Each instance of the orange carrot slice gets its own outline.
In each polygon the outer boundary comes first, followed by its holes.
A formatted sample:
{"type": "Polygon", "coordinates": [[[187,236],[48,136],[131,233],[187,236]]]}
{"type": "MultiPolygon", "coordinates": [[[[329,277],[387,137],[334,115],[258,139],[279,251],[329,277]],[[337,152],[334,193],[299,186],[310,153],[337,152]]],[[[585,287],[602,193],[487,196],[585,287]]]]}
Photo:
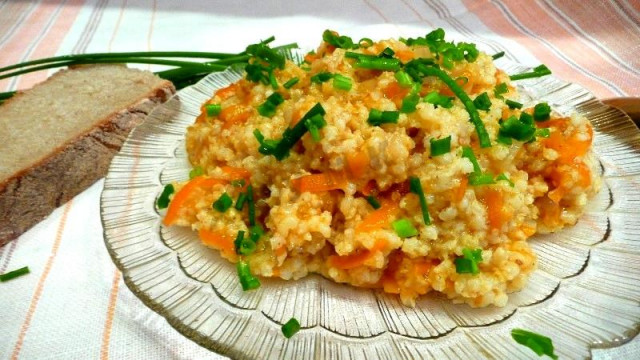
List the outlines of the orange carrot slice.
{"type": "Polygon", "coordinates": [[[215,92],[214,96],[218,96],[222,100],[228,99],[230,97],[236,94],[238,86],[237,83],[232,83],[232,84],[224,88],[220,89],[215,92]]]}
{"type": "Polygon", "coordinates": [[[348,185],[348,181],[344,172],[327,172],[324,173],[308,175],[292,180],[292,186],[299,192],[322,192],[332,190],[343,189],[348,185]]]}
{"type": "Polygon", "coordinates": [[[329,256],[328,260],[328,264],[333,267],[346,270],[355,268],[361,265],[375,255],[379,251],[383,250],[387,245],[387,241],[380,239],[374,245],[371,249],[365,250],[357,254],[348,255],[344,256],[333,255],[329,256]]]}
{"type": "Polygon", "coordinates": [[[168,207],[167,212],[163,221],[163,225],[170,226],[177,220],[179,211],[188,201],[195,189],[202,187],[210,187],[217,184],[224,184],[227,182],[223,180],[209,178],[204,176],[197,176],[186,184],[175,194],[168,207]]]}
{"type": "Polygon", "coordinates": [[[383,202],[382,206],[378,209],[370,213],[356,226],[355,231],[358,232],[369,232],[387,227],[391,221],[395,216],[399,210],[399,205],[391,202],[383,202]]]}
{"type": "Polygon", "coordinates": [[[246,121],[250,117],[252,112],[251,108],[240,105],[232,105],[222,109],[218,117],[224,122],[224,128],[228,128],[234,125],[242,123],[246,121]]]}
{"type": "Polygon", "coordinates": [[[487,207],[488,213],[488,222],[490,229],[500,229],[505,222],[509,219],[510,216],[511,215],[504,210],[504,201],[503,196],[501,192],[497,190],[488,190],[483,197],[484,202],[487,207]]]}
{"type": "Polygon", "coordinates": [[[363,176],[369,166],[369,158],[368,154],[364,149],[355,153],[353,153],[347,156],[347,165],[351,175],[355,178],[359,178],[363,176]]]}
{"type": "Polygon", "coordinates": [[[236,256],[235,251],[234,239],[231,237],[221,232],[216,232],[203,229],[199,229],[198,235],[203,244],[212,247],[221,251],[228,257],[234,258],[236,256]]]}
{"type": "Polygon", "coordinates": [[[396,52],[395,51],[395,55],[402,63],[406,63],[415,58],[415,54],[413,51],[409,50],[400,50],[396,52]]]}
{"type": "Polygon", "coordinates": [[[238,167],[226,166],[222,166],[221,169],[225,174],[229,176],[230,180],[234,180],[241,179],[249,180],[251,177],[251,173],[247,170],[243,168],[238,167]]]}

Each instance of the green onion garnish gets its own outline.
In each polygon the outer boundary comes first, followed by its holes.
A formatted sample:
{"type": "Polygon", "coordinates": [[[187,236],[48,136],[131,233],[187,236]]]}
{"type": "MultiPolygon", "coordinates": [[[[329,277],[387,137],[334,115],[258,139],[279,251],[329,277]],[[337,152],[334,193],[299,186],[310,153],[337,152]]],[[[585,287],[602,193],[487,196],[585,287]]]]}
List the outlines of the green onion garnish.
{"type": "Polygon", "coordinates": [[[0,282],[5,282],[13,279],[27,274],[30,273],[29,267],[25,265],[25,267],[20,268],[0,275],[0,282]]]}
{"type": "Polygon", "coordinates": [[[372,46],[374,42],[373,41],[372,39],[368,38],[363,38],[358,41],[358,42],[359,43],[361,48],[366,48],[372,46]]]}
{"type": "Polygon", "coordinates": [[[277,160],[282,160],[288,156],[290,150],[302,137],[308,130],[306,123],[306,120],[311,118],[318,114],[322,116],[325,115],[325,111],[321,104],[317,103],[314,107],[313,106],[293,128],[287,128],[284,132],[282,138],[278,140],[265,139],[264,137],[258,129],[254,130],[254,135],[260,144],[259,152],[265,155],[273,155],[277,160]]]}
{"type": "Polygon", "coordinates": [[[388,71],[396,71],[400,70],[401,66],[400,60],[396,58],[383,58],[370,55],[360,54],[359,53],[347,52],[344,57],[351,58],[355,58],[356,60],[355,67],[360,68],[375,70],[388,71]]]}
{"type": "Polygon", "coordinates": [[[366,197],[367,202],[375,209],[377,210],[378,209],[382,206],[381,205],[377,199],[372,195],[370,195],[366,197]]]}
{"type": "Polygon", "coordinates": [[[494,96],[497,98],[503,99],[505,97],[501,96],[509,91],[508,87],[506,83],[499,83],[501,84],[496,85],[494,89],[494,96]]]}
{"type": "Polygon", "coordinates": [[[244,187],[246,183],[245,180],[246,179],[238,179],[231,181],[231,185],[234,187],[244,187]]]}
{"type": "Polygon", "coordinates": [[[220,104],[207,104],[206,106],[205,104],[205,109],[207,116],[211,117],[216,116],[221,112],[222,108],[220,104]]]}
{"type": "Polygon", "coordinates": [[[449,97],[447,96],[441,95],[436,91],[432,91],[423,98],[424,101],[431,104],[445,108],[451,108],[453,105],[453,97],[449,97]]]}
{"type": "Polygon", "coordinates": [[[289,89],[299,82],[299,78],[298,77],[294,77],[283,84],[283,86],[285,89],[289,89]]]}
{"type": "Polygon", "coordinates": [[[375,109],[371,109],[368,118],[367,122],[371,125],[375,126],[379,126],[383,124],[392,123],[397,123],[399,118],[400,112],[396,111],[382,111],[375,109]]]}
{"type": "Polygon", "coordinates": [[[412,237],[418,235],[418,231],[411,223],[408,219],[404,218],[392,222],[392,227],[396,233],[399,237],[404,238],[412,237]]]}
{"type": "Polygon", "coordinates": [[[507,99],[506,98],[505,102],[511,110],[512,109],[521,109],[523,106],[523,104],[518,102],[507,99]]]}
{"type": "Polygon", "coordinates": [[[225,192],[212,204],[213,209],[223,213],[227,210],[232,206],[233,202],[232,198],[225,192]]]}
{"type": "Polygon", "coordinates": [[[275,115],[276,110],[277,106],[283,103],[284,99],[282,95],[276,92],[275,92],[269,96],[265,101],[265,102],[258,107],[258,111],[260,115],[267,117],[271,117],[275,115]]]}
{"type": "Polygon", "coordinates": [[[469,62],[473,62],[477,59],[479,52],[474,44],[466,43],[463,42],[456,44],[444,41],[445,33],[443,29],[439,28],[429,33],[424,38],[412,38],[405,40],[400,39],[409,46],[418,45],[428,46],[430,50],[437,58],[441,58],[444,67],[450,69],[453,67],[454,62],[459,62],[465,60],[469,62]]]}
{"type": "Polygon", "coordinates": [[[321,140],[321,136],[318,130],[322,128],[327,124],[322,115],[317,114],[312,117],[304,121],[305,126],[306,126],[312,138],[315,142],[319,142],[321,140]]]}
{"type": "Polygon", "coordinates": [[[470,160],[473,165],[474,171],[476,173],[480,173],[481,169],[476,157],[471,148],[466,146],[462,148],[462,157],[465,157],[470,160]]]}
{"type": "Polygon", "coordinates": [[[242,245],[243,239],[244,241],[244,236],[245,232],[243,231],[238,231],[237,235],[234,241],[234,246],[236,254],[240,254],[240,249],[242,245]]]}
{"type": "Polygon", "coordinates": [[[544,102],[535,105],[533,113],[533,117],[536,121],[540,122],[548,120],[550,117],[551,109],[548,103],[544,102]]]}
{"type": "Polygon", "coordinates": [[[277,51],[271,48],[267,45],[263,43],[248,45],[245,51],[248,55],[258,59],[267,64],[269,67],[283,69],[285,65],[285,57],[277,51]]]}
{"type": "Polygon", "coordinates": [[[235,209],[241,211],[247,199],[247,197],[246,193],[242,192],[239,195],[237,201],[236,199],[235,209]]]}
{"type": "Polygon", "coordinates": [[[189,179],[192,179],[198,176],[200,176],[204,174],[204,171],[202,167],[201,166],[197,166],[190,170],[189,175],[189,179]]]}
{"type": "Polygon", "coordinates": [[[256,248],[256,242],[251,238],[244,238],[245,231],[239,231],[237,236],[234,242],[235,250],[238,255],[243,255],[247,256],[254,252],[256,248]]]}
{"type": "Polygon", "coordinates": [[[254,226],[256,225],[255,216],[255,204],[253,196],[253,188],[251,184],[247,187],[246,195],[247,193],[248,211],[249,224],[250,226],[254,226]]]}
{"type": "Polygon", "coordinates": [[[401,106],[400,112],[405,113],[411,113],[415,111],[416,109],[417,104],[419,103],[421,99],[419,95],[420,94],[414,93],[410,94],[403,98],[401,106]]]}
{"type": "Polygon", "coordinates": [[[315,75],[311,76],[310,81],[317,84],[323,83],[329,80],[335,76],[332,73],[328,72],[320,72],[315,75]]]}
{"type": "Polygon", "coordinates": [[[425,225],[430,225],[431,223],[430,217],[427,204],[426,198],[419,178],[415,177],[409,177],[410,185],[410,191],[414,194],[416,194],[419,198],[423,219],[425,225]]]}
{"type": "Polygon", "coordinates": [[[352,86],[352,82],[350,78],[342,75],[340,74],[335,74],[333,78],[333,84],[334,88],[341,90],[347,91],[351,90],[352,86]]]}
{"type": "Polygon", "coordinates": [[[479,110],[487,111],[489,110],[491,106],[491,102],[489,97],[487,93],[483,91],[483,93],[476,97],[473,101],[475,107],[479,110]]]}
{"type": "Polygon", "coordinates": [[[405,72],[401,70],[395,73],[394,76],[400,86],[404,88],[409,88],[413,86],[413,82],[410,76],[405,72]]]}
{"type": "Polygon", "coordinates": [[[351,49],[355,49],[359,47],[359,45],[355,44],[351,38],[347,36],[341,36],[337,35],[332,31],[326,29],[323,33],[323,40],[329,44],[337,48],[351,49]]]}
{"type": "Polygon", "coordinates": [[[548,128],[543,128],[541,129],[537,129],[535,133],[535,136],[538,137],[549,138],[550,136],[550,129],[548,128]]]}
{"type": "Polygon", "coordinates": [[[252,242],[257,243],[261,236],[264,235],[264,231],[262,227],[259,225],[254,225],[256,226],[252,226],[249,230],[249,237],[252,242]]]}
{"type": "Polygon", "coordinates": [[[463,256],[459,257],[455,259],[456,272],[459,274],[468,273],[475,275],[479,273],[478,263],[482,261],[482,249],[478,249],[472,250],[466,248],[462,250],[463,256]]]}
{"type": "Polygon", "coordinates": [[[268,74],[269,78],[269,81],[273,89],[277,90],[279,86],[278,85],[277,80],[275,76],[275,74],[272,69],[268,74]]]}
{"type": "Polygon", "coordinates": [[[492,174],[488,173],[483,173],[475,172],[470,174],[469,173],[468,180],[469,185],[475,186],[486,185],[494,184],[496,182],[495,181],[492,174]]]}
{"type": "Polygon", "coordinates": [[[290,338],[299,331],[301,327],[297,319],[293,318],[291,318],[288,322],[283,325],[282,325],[281,329],[283,334],[286,338],[290,338]]]}
{"type": "Polygon", "coordinates": [[[493,55],[492,54],[492,59],[495,60],[496,60],[504,56],[505,54],[505,52],[503,51],[501,51],[497,53],[493,55]]]}
{"type": "Polygon", "coordinates": [[[385,58],[394,58],[392,57],[396,54],[395,53],[391,48],[387,47],[377,56],[385,58]]]}
{"type": "Polygon", "coordinates": [[[519,119],[512,115],[501,124],[499,132],[501,135],[512,138],[516,140],[525,142],[530,140],[534,135],[536,130],[532,123],[532,119],[531,115],[523,112],[519,119]]]}
{"type": "Polygon", "coordinates": [[[495,180],[498,181],[507,181],[511,187],[514,187],[516,185],[503,173],[502,173],[498,175],[495,180]]]}
{"type": "Polygon", "coordinates": [[[169,198],[174,192],[174,187],[172,184],[168,184],[164,187],[163,191],[157,201],[157,205],[159,209],[164,209],[168,207],[170,201],[169,198]]]}
{"type": "Polygon", "coordinates": [[[531,78],[535,78],[544,76],[549,75],[552,73],[548,67],[545,67],[547,66],[543,64],[534,68],[533,71],[518,74],[510,75],[510,79],[516,81],[514,80],[519,80],[531,78]]]}
{"type": "Polygon", "coordinates": [[[559,358],[554,352],[554,347],[551,339],[543,335],[517,328],[513,328],[511,332],[511,336],[516,342],[529,348],[533,351],[539,356],[546,355],[555,360],[559,358]]]}
{"type": "Polygon", "coordinates": [[[497,142],[500,143],[504,145],[512,145],[512,139],[508,136],[499,131],[497,137],[497,142]]]}
{"type": "Polygon", "coordinates": [[[437,156],[442,155],[448,153],[451,149],[451,135],[441,139],[437,139],[431,138],[430,141],[430,152],[431,156],[437,156]]]}
{"type": "Polygon", "coordinates": [[[249,266],[245,261],[239,261],[237,264],[237,271],[239,278],[241,284],[244,291],[260,288],[260,283],[259,279],[251,274],[249,266]]]}

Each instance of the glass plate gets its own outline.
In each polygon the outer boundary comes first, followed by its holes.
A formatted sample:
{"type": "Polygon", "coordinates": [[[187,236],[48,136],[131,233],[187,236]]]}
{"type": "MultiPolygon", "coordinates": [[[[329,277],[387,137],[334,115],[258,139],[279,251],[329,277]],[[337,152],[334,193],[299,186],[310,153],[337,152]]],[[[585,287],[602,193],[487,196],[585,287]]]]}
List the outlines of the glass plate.
{"type": "MultiPolygon", "coordinates": [[[[594,149],[601,163],[604,177],[602,190],[589,204],[588,211],[575,226],[555,234],[533,237],[530,242],[539,258],[538,267],[523,290],[511,295],[507,306],[475,309],[433,295],[422,297],[414,308],[403,307],[396,296],[334,283],[315,274],[295,282],[262,278],[262,286],[256,291],[242,292],[234,266],[200,243],[195,233],[185,228],[163,226],[154,204],[166,183],[187,179],[190,168],[184,147],[184,133],[199,113],[200,105],[218,89],[240,78],[240,71],[231,70],[210,75],[197,84],[183,90],[151,113],[144,124],[134,130],[111,165],[101,198],[101,212],[106,246],[115,264],[122,272],[127,286],[149,307],[161,315],[182,334],[205,347],[233,358],[342,359],[475,358],[479,357],[509,359],[534,356],[533,352],[511,340],[510,329],[524,328],[552,337],[558,355],[563,358],[590,357],[590,347],[607,347],[619,345],[635,335],[640,325],[640,131],[625,114],[601,103],[582,87],[561,81],[551,76],[517,82],[523,101],[530,105],[533,98],[548,101],[554,108],[566,113],[576,111],[588,117],[595,129],[594,149]],[[283,337],[280,327],[292,316],[300,321],[303,330],[290,339],[283,337]]],[[[502,59],[497,64],[509,74],[529,70],[502,59]]]]}

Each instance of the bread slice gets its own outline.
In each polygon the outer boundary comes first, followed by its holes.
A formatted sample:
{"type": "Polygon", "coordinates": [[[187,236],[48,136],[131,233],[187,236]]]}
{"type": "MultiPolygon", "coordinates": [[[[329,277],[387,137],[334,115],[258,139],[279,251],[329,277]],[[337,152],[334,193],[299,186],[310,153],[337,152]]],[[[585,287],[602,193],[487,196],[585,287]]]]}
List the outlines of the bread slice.
{"type": "Polygon", "coordinates": [[[60,71],[33,88],[15,96],[0,106],[0,246],[17,237],[41,220],[57,207],[64,203],[99,179],[105,176],[112,158],[120,148],[131,129],[143,121],[145,117],[156,105],[165,101],[176,91],[173,84],[149,72],[116,65],[95,65],[60,71]]]}

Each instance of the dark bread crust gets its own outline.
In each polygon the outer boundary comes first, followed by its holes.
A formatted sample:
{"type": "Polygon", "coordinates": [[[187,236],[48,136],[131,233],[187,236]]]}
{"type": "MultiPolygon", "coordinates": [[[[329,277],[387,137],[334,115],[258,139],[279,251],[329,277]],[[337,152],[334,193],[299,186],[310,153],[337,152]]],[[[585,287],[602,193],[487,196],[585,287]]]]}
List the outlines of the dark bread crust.
{"type": "Polygon", "coordinates": [[[163,81],[160,85],[139,99],[133,99],[134,103],[126,109],[116,111],[85,133],[55,149],[45,158],[36,164],[15,174],[0,185],[0,247],[19,236],[48,215],[55,209],[66,202],[101,178],[105,176],[113,156],[117,153],[132,129],[143,121],[150,111],[159,104],[164,102],[176,92],[172,82],[163,81]]]}

